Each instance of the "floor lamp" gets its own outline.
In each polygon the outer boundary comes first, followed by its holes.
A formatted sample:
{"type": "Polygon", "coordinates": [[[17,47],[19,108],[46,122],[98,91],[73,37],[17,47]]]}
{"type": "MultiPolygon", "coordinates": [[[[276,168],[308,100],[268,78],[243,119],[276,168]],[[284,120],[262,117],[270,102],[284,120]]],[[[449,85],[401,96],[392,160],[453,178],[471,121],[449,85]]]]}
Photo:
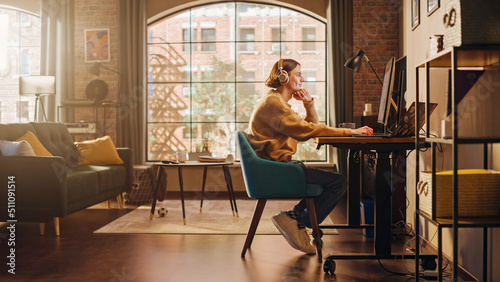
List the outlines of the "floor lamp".
{"type": "Polygon", "coordinates": [[[44,109],[42,99],[41,101],[40,96],[46,96],[55,94],[55,76],[20,76],[19,79],[19,96],[36,96],[35,103],[34,121],[38,121],[37,111],[38,107],[38,103],[40,102],[42,111],[46,122],[47,118],[44,109]]]}

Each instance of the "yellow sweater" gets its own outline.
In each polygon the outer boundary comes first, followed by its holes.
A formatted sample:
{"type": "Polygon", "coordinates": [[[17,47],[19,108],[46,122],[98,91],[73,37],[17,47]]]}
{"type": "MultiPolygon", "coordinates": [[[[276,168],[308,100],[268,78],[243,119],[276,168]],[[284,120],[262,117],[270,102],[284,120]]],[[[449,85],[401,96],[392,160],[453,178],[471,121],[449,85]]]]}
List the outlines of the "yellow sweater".
{"type": "Polygon", "coordinates": [[[351,136],[351,129],[329,127],[324,124],[318,124],[319,119],[314,106],[314,100],[309,103],[304,102],[304,106],[306,110],[306,117],[304,118],[298,115],[276,90],[272,89],[264,97],[260,99],[251,116],[248,131],[248,139],[258,156],[262,158],[277,161],[289,161],[297,149],[297,141],[306,141],[311,138],[323,136],[351,136]]]}

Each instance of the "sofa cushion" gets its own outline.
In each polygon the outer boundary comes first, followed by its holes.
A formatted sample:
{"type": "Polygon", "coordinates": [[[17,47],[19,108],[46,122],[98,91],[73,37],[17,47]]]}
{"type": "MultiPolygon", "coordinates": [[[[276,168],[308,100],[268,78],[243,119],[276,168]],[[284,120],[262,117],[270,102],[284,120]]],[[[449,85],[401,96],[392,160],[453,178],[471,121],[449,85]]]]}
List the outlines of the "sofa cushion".
{"type": "Polygon", "coordinates": [[[67,176],[67,198],[68,204],[77,201],[93,196],[99,193],[99,179],[97,171],[90,170],[86,167],[77,167],[73,169],[68,169],[67,176]]]}
{"type": "Polygon", "coordinates": [[[27,141],[23,140],[18,142],[12,141],[10,141],[0,140],[0,156],[35,156],[35,153],[30,145],[27,141]]]}
{"type": "Polygon", "coordinates": [[[92,140],[88,140],[81,142],[75,142],[80,158],[79,165],[99,165],[122,164],[125,162],[121,159],[118,154],[116,148],[109,135],[92,140]]]}
{"type": "Polygon", "coordinates": [[[0,124],[0,140],[14,141],[15,140],[22,136],[28,131],[35,132],[35,136],[36,134],[35,130],[31,124],[21,123],[11,123],[9,124],[0,124]]]}
{"type": "Polygon", "coordinates": [[[36,136],[32,131],[27,131],[24,135],[17,139],[15,140],[17,141],[21,141],[23,140],[29,143],[29,144],[32,148],[36,156],[53,156],[41,143],[36,136]]]}
{"type": "Polygon", "coordinates": [[[77,167],[79,159],[77,151],[75,146],[73,143],[73,139],[65,125],[61,123],[44,122],[42,123],[30,123],[36,131],[36,136],[37,134],[39,140],[50,153],[55,156],[60,156],[64,158],[70,167],[77,167]]]}
{"type": "Polygon", "coordinates": [[[126,182],[126,171],[124,166],[116,165],[105,165],[97,166],[91,165],[87,168],[98,173],[99,181],[99,192],[102,192],[112,190],[116,188],[124,187],[126,182]]]}

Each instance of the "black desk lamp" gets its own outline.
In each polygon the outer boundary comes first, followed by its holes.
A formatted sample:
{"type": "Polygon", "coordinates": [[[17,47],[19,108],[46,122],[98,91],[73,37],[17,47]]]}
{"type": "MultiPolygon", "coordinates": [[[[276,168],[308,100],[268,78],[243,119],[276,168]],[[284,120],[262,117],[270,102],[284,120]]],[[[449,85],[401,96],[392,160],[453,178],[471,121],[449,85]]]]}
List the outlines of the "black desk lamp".
{"type": "MultiPolygon", "coordinates": [[[[360,50],[359,49],[355,56],[350,58],[345,62],[344,66],[351,69],[355,72],[359,72],[361,68],[363,59],[365,59],[368,63],[382,86],[384,84],[383,83],[374,69],[364,51],[360,50]]],[[[391,96],[391,103],[397,111],[398,108],[391,96]]]]}
{"type": "Polygon", "coordinates": [[[365,59],[368,63],[381,84],[383,84],[381,80],[374,69],[364,51],[360,50],[359,50],[354,57],[349,58],[345,63],[344,66],[351,69],[355,72],[359,72],[361,68],[363,59],[365,59]]]}
{"type": "Polygon", "coordinates": [[[100,63],[94,63],[93,65],[88,68],[88,72],[94,75],[99,76],[100,76],[100,68],[102,68],[113,72],[118,74],[120,73],[114,70],[101,65],[100,63]]]}

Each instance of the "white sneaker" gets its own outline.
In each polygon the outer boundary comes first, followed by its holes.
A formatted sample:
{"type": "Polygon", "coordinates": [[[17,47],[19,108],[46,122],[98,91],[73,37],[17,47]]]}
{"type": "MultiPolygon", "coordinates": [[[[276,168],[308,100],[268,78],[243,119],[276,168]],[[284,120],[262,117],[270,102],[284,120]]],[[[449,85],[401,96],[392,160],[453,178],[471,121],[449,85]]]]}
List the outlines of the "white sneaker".
{"type": "Polygon", "coordinates": [[[299,231],[297,221],[292,219],[284,212],[280,212],[280,213],[272,217],[272,222],[290,245],[295,249],[300,250],[300,249],[297,243],[300,242],[299,231]]]}
{"type": "Polygon", "coordinates": [[[300,251],[301,251],[308,254],[316,254],[316,247],[314,247],[311,243],[311,237],[307,231],[306,228],[300,228],[302,229],[297,229],[299,230],[299,234],[300,240],[298,246],[300,251]]]}

